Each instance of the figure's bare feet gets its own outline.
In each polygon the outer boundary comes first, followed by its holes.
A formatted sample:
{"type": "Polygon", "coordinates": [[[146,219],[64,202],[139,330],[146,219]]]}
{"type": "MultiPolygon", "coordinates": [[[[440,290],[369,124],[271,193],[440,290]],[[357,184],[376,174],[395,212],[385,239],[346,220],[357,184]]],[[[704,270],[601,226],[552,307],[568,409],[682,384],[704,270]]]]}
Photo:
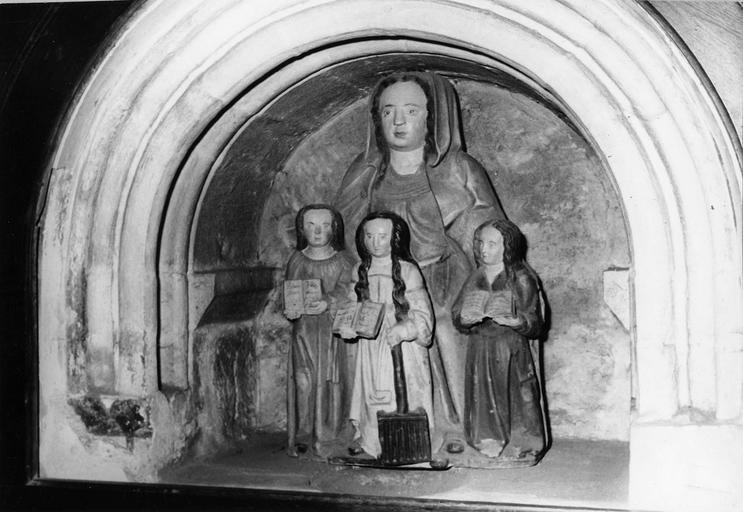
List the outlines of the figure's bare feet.
{"type": "Polygon", "coordinates": [[[520,459],[533,458],[537,456],[538,451],[532,448],[518,446],[516,445],[508,445],[504,451],[503,455],[509,458],[520,459]]]}
{"type": "Polygon", "coordinates": [[[353,456],[357,456],[361,455],[365,453],[363,449],[359,446],[357,445],[353,445],[348,448],[348,450],[349,454],[353,456]]]}
{"type": "Polygon", "coordinates": [[[431,468],[436,469],[445,469],[449,467],[449,460],[447,459],[434,459],[429,462],[431,468]]]}
{"type": "Polygon", "coordinates": [[[448,453],[454,454],[458,454],[463,452],[464,450],[464,443],[463,443],[459,441],[454,441],[447,443],[446,448],[445,448],[448,453]]]}
{"type": "Polygon", "coordinates": [[[464,452],[465,446],[464,441],[456,436],[447,435],[444,442],[443,446],[445,451],[452,454],[458,454],[464,452]]]}
{"type": "Polygon", "coordinates": [[[291,457],[297,457],[301,454],[307,453],[308,448],[307,444],[302,443],[295,443],[287,447],[287,454],[291,457]]]}
{"type": "Polygon", "coordinates": [[[502,452],[505,444],[501,441],[493,439],[484,439],[477,447],[478,450],[485,455],[492,458],[498,457],[502,452]]]}

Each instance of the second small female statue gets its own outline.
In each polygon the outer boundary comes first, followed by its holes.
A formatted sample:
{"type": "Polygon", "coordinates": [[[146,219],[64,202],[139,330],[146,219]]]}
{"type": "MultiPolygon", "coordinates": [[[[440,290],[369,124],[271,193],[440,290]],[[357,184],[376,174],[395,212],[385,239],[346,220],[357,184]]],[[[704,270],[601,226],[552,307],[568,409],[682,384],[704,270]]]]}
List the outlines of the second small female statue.
{"type": "MultiPolygon", "coordinates": [[[[350,419],[356,430],[355,441],[349,450],[352,455],[378,457],[381,453],[377,415],[378,411],[394,411],[397,406],[393,362],[390,348],[399,344],[401,348],[406,383],[406,391],[410,409],[422,408],[427,416],[430,430],[433,430],[433,396],[428,348],[431,344],[434,320],[431,302],[422,275],[410,252],[410,231],[404,220],[394,213],[382,211],[369,214],[361,222],[356,232],[356,245],[361,260],[353,275],[358,278],[350,298],[359,302],[369,301],[386,304],[383,322],[378,336],[373,339],[359,339],[351,403],[350,419]]],[[[348,340],[357,336],[352,330],[340,334],[348,340]]]]}

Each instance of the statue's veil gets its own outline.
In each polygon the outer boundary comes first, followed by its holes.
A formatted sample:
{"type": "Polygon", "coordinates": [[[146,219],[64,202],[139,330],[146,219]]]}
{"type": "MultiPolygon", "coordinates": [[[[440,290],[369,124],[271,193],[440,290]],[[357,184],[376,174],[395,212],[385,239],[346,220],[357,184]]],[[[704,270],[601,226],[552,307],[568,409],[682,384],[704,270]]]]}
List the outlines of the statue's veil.
{"type": "MultiPolygon", "coordinates": [[[[428,164],[433,167],[439,164],[450,152],[454,153],[462,147],[462,139],[460,129],[459,111],[454,88],[446,78],[431,72],[407,72],[399,73],[390,76],[408,76],[413,75],[418,77],[427,84],[431,93],[431,101],[434,105],[428,105],[429,112],[433,108],[434,120],[434,144],[433,153],[430,157],[428,164]]],[[[371,112],[373,105],[373,99],[381,93],[380,88],[383,82],[379,81],[375,87],[369,99],[367,141],[363,159],[368,163],[373,165],[381,160],[381,152],[377,146],[374,123],[371,112]]],[[[387,81],[387,76],[383,81],[387,81]]]]}

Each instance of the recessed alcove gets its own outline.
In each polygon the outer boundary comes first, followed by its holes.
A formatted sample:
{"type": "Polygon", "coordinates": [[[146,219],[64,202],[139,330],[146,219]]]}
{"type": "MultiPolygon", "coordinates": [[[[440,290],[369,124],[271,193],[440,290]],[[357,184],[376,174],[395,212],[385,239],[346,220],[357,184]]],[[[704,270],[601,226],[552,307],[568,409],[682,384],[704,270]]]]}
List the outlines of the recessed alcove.
{"type": "MultiPolygon", "coordinates": [[[[194,217],[188,257],[188,295],[190,332],[181,341],[182,360],[192,376],[190,390],[201,405],[198,415],[201,433],[194,442],[191,456],[208,457],[220,452],[229,454],[206,463],[186,459],[163,474],[169,481],[208,484],[215,475],[230,482],[246,470],[279,478],[288,467],[281,448],[286,424],[286,364],[291,328],[281,313],[279,285],[284,266],[294,245],[294,216],[304,203],[331,202],[347,166],[365,145],[369,91],[381,76],[398,69],[427,69],[447,77],[455,85],[462,114],[462,128],[467,151],[485,166],[508,216],[524,229],[530,244],[529,260],[542,278],[552,311],[552,325],[544,350],[544,369],[552,431],[557,447],[534,478],[545,484],[581,459],[592,475],[605,474],[607,492],[576,493],[573,503],[622,504],[625,499],[630,415],[630,333],[604,301],[603,271],[631,266],[628,237],[620,198],[601,158],[554,97],[500,69],[464,59],[428,53],[394,53],[351,59],[320,70],[281,92],[246,122],[235,127],[211,168],[194,217]],[[244,455],[229,455],[238,448],[244,455]]],[[[472,474],[468,490],[483,493],[487,486],[472,474]]],[[[171,353],[160,350],[161,366],[172,366],[171,353]]],[[[315,475],[319,466],[304,462],[301,470],[315,475]]],[[[515,473],[504,472],[499,479],[520,479],[515,473]]],[[[353,488],[353,473],[342,477],[353,488]]],[[[185,299],[163,295],[177,305],[185,299]]],[[[629,310],[629,294],[624,294],[624,309],[629,310]]],[[[161,301],[163,312],[175,306],[161,301]]],[[[320,481],[310,485],[332,490],[320,481]]],[[[448,500],[462,497],[451,491],[448,500]]]]}
{"type": "MultiPolygon", "coordinates": [[[[320,71],[282,94],[239,129],[221,155],[201,200],[192,247],[193,272],[201,281],[220,274],[237,275],[240,270],[273,269],[279,275],[294,246],[294,218],[301,205],[332,201],[344,172],[365,144],[369,90],[380,77],[396,69],[431,69],[453,80],[459,96],[466,150],[485,166],[508,216],[524,229],[530,244],[529,260],[542,277],[552,309],[552,327],[544,351],[546,380],[554,436],[628,441],[630,396],[630,336],[603,300],[603,273],[606,269],[630,266],[627,236],[620,201],[598,155],[557,105],[505,72],[462,60],[433,55],[397,54],[354,60],[320,71]]],[[[259,323],[249,340],[256,355],[254,388],[249,394],[255,401],[242,429],[281,430],[285,425],[286,360],[291,326],[280,313],[279,294],[269,291],[263,311],[247,310],[251,289],[242,289],[246,319],[259,323]]],[[[197,287],[188,302],[204,304],[211,300],[209,287],[197,287]]],[[[210,306],[209,315],[230,306],[220,298],[210,306]]],[[[212,319],[208,327],[211,336],[223,336],[212,319]]],[[[240,293],[233,285],[226,295],[240,293]]],[[[225,332],[234,329],[231,321],[225,332]]]]}
{"type": "MultiPolygon", "coordinates": [[[[595,484],[630,490],[630,502],[614,494],[612,505],[646,507],[698,503],[711,495],[695,484],[693,469],[720,460],[710,456],[739,431],[740,399],[739,330],[732,314],[740,301],[740,153],[693,68],[640,6],[609,1],[601,8],[547,1],[541,8],[495,1],[485,9],[468,2],[398,2],[336,1],[304,4],[186,3],[169,6],[154,3],[136,11],[110,52],[94,69],[69,114],[52,161],[39,245],[40,461],[42,477],[214,484],[204,469],[233,467],[222,484],[262,488],[261,471],[283,480],[279,487],[309,492],[334,490],[292,484],[294,476],[334,470],[326,466],[289,468],[280,447],[235,453],[262,439],[281,439],[287,324],[275,306],[281,270],[292,241],[291,218],[302,203],[330,199],[335,183],[363,143],[365,97],[378,76],[398,67],[422,67],[446,75],[459,93],[466,149],[486,167],[508,215],[524,229],[531,246],[528,259],[542,277],[552,310],[552,328],[543,353],[554,444],[532,482],[514,496],[485,487],[472,500],[532,503],[540,483],[585,463],[572,505],[601,502],[578,491],[595,484]],[[66,403],[69,396],[135,397],[147,411],[153,437],[110,443],[87,431],[66,403]],[[689,460],[674,459],[677,447],[706,438],[706,432],[724,434],[689,460]],[[577,443],[612,445],[615,451],[586,450],[597,457],[570,459],[577,443]],[[657,467],[693,473],[682,485],[664,481],[657,467]]],[[[384,475],[366,481],[384,484],[384,475]]]]}

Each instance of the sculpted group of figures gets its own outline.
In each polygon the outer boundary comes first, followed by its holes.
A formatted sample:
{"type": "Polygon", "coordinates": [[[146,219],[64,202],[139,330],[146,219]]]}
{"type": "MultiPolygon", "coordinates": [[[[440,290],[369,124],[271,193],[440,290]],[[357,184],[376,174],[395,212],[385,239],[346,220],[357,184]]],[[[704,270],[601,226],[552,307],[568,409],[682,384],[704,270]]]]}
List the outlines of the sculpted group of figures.
{"type": "Polygon", "coordinates": [[[286,281],[320,280],[319,290],[301,305],[284,304],[284,314],[294,323],[288,374],[288,453],[331,457],[340,449],[355,457],[377,458],[381,450],[376,412],[396,409],[394,369],[391,347],[401,348],[409,408],[426,411],[434,453],[471,454],[486,460],[536,462],[546,448],[543,397],[529,341],[543,334],[543,300],[537,276],[525,260],[527,242],[518,227],[507,219],[484,168],[463,150],[454,88],[445,78],[431,73],[400,73],[383,78],[371,95],[367,146],[346,172],[333,204],[313,204],[300,209],[296,219],[297,246],[286,267],[286,281]],[[333,327],[340,310],[368,301],[384,304],[379,331],[365,337],[349,326],[333,327]]]}

